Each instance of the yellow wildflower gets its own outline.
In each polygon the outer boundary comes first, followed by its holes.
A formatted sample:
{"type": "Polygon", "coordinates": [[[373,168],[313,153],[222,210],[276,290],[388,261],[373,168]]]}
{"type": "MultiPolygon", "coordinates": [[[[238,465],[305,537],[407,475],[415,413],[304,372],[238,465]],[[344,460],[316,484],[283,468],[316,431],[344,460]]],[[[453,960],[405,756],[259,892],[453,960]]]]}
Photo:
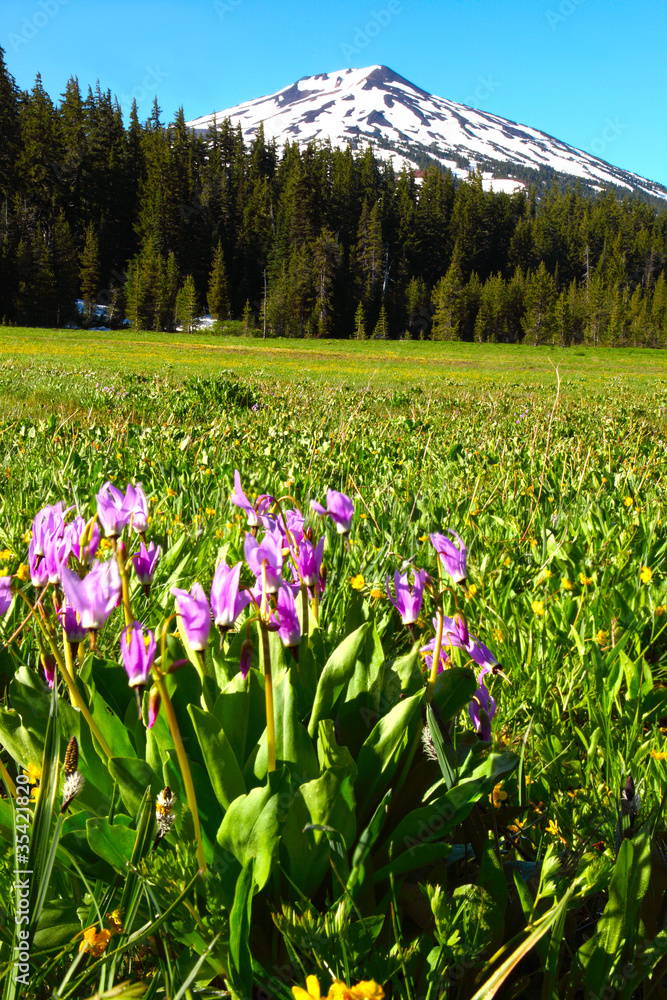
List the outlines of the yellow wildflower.
{"type": "Polygon", "coordinates": [[[110,929],[112,933],[121,934],[123,933],[123,927],[120,910],[118,908],[106,917],[110,925],[110,929]]]}
{"type": "Polygon", "coordinates": [[[224,536],[224,532],[222,528],[217,528],[215,533],[217,538],[221,540],[224,536]]]}
{"type": "Polygon", "coordinates": [[[470,599],[475,596],[477,592],[477,588],[475,584],[471,584],[469,588],[465,592],[465,598],[470,599]]]}
{"type": "Polygon", "coordinates": [[[545,607],[543,601],[532,601],[531,607],[533,611],[536,616],[540,617],[545,615],[545,607]]]}
{"type": "Polygon", "coordinates": [[[511,564],[511,559],[510,557],[506,557],[504,560],[504,565],[509,567],[511,564]]]}
{"type": "Polygon", "coordinates": [[[354,1000],[383,1000],[384,994],[383,988],[377,983],[372,981],[362,981],[349,990],[349,996],[354,1000]]]}
{"type": "Polygon", "coordinates": [[[579,575],[579,579],[580,583],[584,586],[590,585],[594,582],[592,577],[588,577],[585,573],[581,572],[579,575]]]}
{"type": "Polygon", "coordinates": [[[667,758],[667,753],[663,751],[650,750],[650,756],[657,760],[663,760],[667,758]]]}
{"type": "Polygon", "coordinates": [[[22,541],[26,544],[28,544],[32,538],[32,531],[28,530],[23,534],[22,539],[22,541]]]}
{"type": "Polygon", "coordinates": [[[209,507],[208,506],[205,510],[206,515],[213,516],[216,514],[216,509],[209,507]]]}
{"type": "Polygon", "coordinates": [[[100,957],[105,950],[111,936],[111,932],[104,928],[98,933],[94,925],[84,930],[83,939],[79,948],[80,952],[89,950],[92,957],[100,957]]]}
{"type": "Polygon", "coordinates": [[[626,496],[624,500],[624,503],[626,507],[628,507],[632,506],[633,502],[634,502],[632,497],[628,496],[626,496]]]}
{"type": "Polygon", "coordinates": [[[6,561],[12,558],[14,554],[8,548],[4,548],[4,549],[0,551],[0,560],[6,561]]]}
{"type": "Polygon", "coordinates": [[[167,488],[167,495],[172,497],[177,495],[177,491],[171,488],[167,488]]]}
{"type": "Polygon", "coordinates": [[[596,635],[596,639],[597,643],[601,646],[605,645],[607,638],[607,633],[604,629],[599,629],[596,635]]]}
{"type": "Polygon", "coordinates": [[[109,539],[105,537],[101,539],[99,546],[99,551],[102,553],[109,551],[112,547],[109,539]]]}
{"type": "Polygon", "coordinates": [[[537,546],[537,539],[535,538],[530,538],[529,541],[530,546],[533,547],[537,546]]]}
{"type": "Polygon", "coordinates": [[[359,574],[351,578],[350,584],[353,589],[357,590],[361,590],[365,584],[365,580],[362,574],[359,574]]]}
{"type": "Polygon", "coordinates": [[[427,534],[423,534],[425,535],[419,536],[419,540],[420,542],[424,542],[429,540],[429,535],[427,534]]]}
{"type": "Polygon", "coordinates": [[[545,568],[543,575],[543,579],[544,578],[548,579],[553,578],[554,574],[549,568],[545,568]]]}
{"type": "Polygon", "coordinates": [[[647,584],[651,582],[653,574],[651,569],[647,566],[643,566],[640,571],[640,579],[642,583],[647,584]]]}
{"type": "Polygon", "coordinates": [[[517,819],[514,823],[508,826],[509,832],[517,834],[520,833],[524,826],[526,821],[524,821],[517,819]]]}
{"type": "Polygon", "coordinates": [[[311,975],[306,978],[306,990],[299,986],[293,986],[292,991],[296,1000],[321,1000],[321,994],[319,982],[316,976],[311,975]]]}
{"type": "Polygon", "coordinates": [[[503,631],[499,628],[495,628],[492,633],[493,637],[496,642],[503,642],[505,637],[503,631]]]}
{"type": "Polygon", "coordinates": [[[376,599],[384,597],[384,591],[376,587],[371,589],[370,594],[371,597],[376,599]]]}
{"type": "Polygon", "coordinates": [[[655,615],[656,617],[660,617],[664,615],[667,611],[667,606],[663,605],[660,605],[655,608],[655,615]]]}
{"type": "Polygon", "coordinates": [[[17,571],[16,575],[22,582],[26,582],[30,577],[30,569],[28,564],[21,563],[17,571]]]}
{"type": "Polygon", "coordinates": [[[494,807],[499,808],[503,801],[508,798],[508,793],[502,789],[502,782],[497,784],[489,795],[489,800],[493,805],[494,807]]]}
{"type": "Polygon", "coordinates": [[[559,829],[557,821],[552,819],[548,823],[546,828],[546,832],[551,835],[556,836],[560,836],[559,829]]]}

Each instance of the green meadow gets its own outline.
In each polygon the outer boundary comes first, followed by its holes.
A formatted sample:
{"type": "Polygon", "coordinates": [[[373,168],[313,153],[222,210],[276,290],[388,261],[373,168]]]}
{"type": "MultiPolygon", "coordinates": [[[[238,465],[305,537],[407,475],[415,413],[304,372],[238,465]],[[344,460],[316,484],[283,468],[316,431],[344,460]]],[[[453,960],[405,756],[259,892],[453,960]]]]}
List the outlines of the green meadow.
{"type": "MultiPolygon", "coordinates": [[[[500,997],[659,996],[666,971],[667,605],[665,505],[667,498],[667,370],[662,352],[392,342],[284,341],[196,335],[0,329],[0,576],[11,577],[14,600],[2,621],[0,739],[0,980],[14,962],[16,827],[11,793],[24,772],[30,777],[30,982],[2,998],[59,996],[270,997],[316,996],[312,975],[326,996],[436,1000],[500,997]],[[35,513],[60,501],[90,524],[106,481],[122,489],[141,481],[148,500],[147,538],[163,550],[148,594],[127,562],[141,541],[128,524],[116,549],[103,538],[97,556],[118,560],[128,587],[91,644],[69,649],[55,613],[56,585],[32,583],[29,548],[35,513]],[[232,629],[196,652],[171,591],[200,583],[208,596],[217,565],[241,563],[241,587],[257,584],[248,560],[247,512],[230,502],[236,469],[251,504],[269,493],[268,513],[300,508],[314,544],[323,537],[324,591],[296,595],[302,634],[294,655],[269,626],[273,599],[242,609],[232,629]],[[121,636],[129,615],[157,637],[153,670],[138,698],[122,665],[121,636]],[[394,605],[394,574],[430,574],[417,620],[406,627],[394,605]],[[467,577],[457,584],[438,560],[430,534],[459,534],[467,552],[467,577]],[[310,507],[311,498],[325,505],[328,488],[348,494],[355,510],[348,538],[310,507]],[[63,773],[72,736],[78,741],[83,788],[66,804],[63,773]],[[457,642],[454,615],[493,654],[494,668],[483,675],[473,645],[457,642]],[[446,668],[433,678],[424,651],[439,635],[446,668]],[[173,820],[160,827],[166,786],[174,797],[173,820]],[[479,729],[470,706],[484,709],[490,729],[479,729]],[[44,658],[57,669],[54,688],[45,683],[44,658]]],[[[284,574],[296,554],[286,542],[284,574]]]]}

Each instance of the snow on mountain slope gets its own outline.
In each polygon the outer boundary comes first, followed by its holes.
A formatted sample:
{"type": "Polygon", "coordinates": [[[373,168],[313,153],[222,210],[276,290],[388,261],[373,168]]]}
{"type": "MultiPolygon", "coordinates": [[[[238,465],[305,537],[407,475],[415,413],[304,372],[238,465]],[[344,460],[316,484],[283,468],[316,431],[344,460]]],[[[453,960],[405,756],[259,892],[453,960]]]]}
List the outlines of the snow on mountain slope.
{"type": "MultiPolygon", "coordinates": [[[[206,131],[213,120],[231,119],[233,125],[240,124],[245,140],[249,142],[263,121],[266,139],[275,139],[280,144],[291,140],[303,145],[313,140],[328,141],[338,147],[350,142],[356,148],[369,141],[381,157],[392,157],[397,170],[404,164],[414,167],[416,154],[426,154],[463,178],[470,170],[461,164],[461,156],[474,168],[477,164],[488,170],[493,161],[504,161],[536,169],[543,165],[595,185],[610,183],[632,190],[638,190],[667,200],[667,188],[617,167],[539,131],[425,92],[385,66],[373,66],[362,69],[349,69],[303,78],[277,93],[195,119],[187,124],[198,131],[206,131]]],[[[496,180],[493,190],[501,190],[496,180]]]]}

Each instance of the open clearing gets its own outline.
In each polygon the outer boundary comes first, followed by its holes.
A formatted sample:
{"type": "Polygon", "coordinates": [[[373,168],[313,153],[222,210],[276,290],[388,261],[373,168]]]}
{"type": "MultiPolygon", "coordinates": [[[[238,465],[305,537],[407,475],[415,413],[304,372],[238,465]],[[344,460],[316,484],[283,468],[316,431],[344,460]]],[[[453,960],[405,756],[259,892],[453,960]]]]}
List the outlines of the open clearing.
{"type": "Polygon", "coordinates": [[[667,353],[658,350],[539,347],[463,343],[285,340],[156,333],[129,331],[99,331],[4,328],[0,330],[0,359],[40,364],[56,363],[70,367],[84,366],[92,371],[164,373],[166,368],[178,376],[214,374],[222,369],[233,370],[242,376],[262,373],[291,381],[304,378],[361,385],[373,380],[380,386],[418,385],[424,388],[437,388],[454,381],[463,386],[485,381],[525,384],[554,383],[553,365],[558,366],[564,384],[604,391],[612,379],[621,377],[638,389],[649,388],[656,379],[667,379],[667,353]]]}

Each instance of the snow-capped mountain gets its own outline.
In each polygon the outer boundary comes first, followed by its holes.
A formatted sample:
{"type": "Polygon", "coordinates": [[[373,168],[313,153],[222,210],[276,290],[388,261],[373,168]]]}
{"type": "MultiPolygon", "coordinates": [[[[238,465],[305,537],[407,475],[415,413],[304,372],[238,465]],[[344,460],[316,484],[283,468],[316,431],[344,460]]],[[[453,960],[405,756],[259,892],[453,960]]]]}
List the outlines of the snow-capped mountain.
{"type": "Polygon", "coordinates": [[[206,131],[214,118],[219,122],[229,117],[234,125],[240,123],[246,142],[251,140],[261,122],[267,139],[276,139],[279,144],[295,141],[302,145],[317,139],[340,147],[350,142],[356,148],[369,141],[381,157],[392,157],[395,167],[420,165],[425,154],[462,178],[478,165],[487,177],[487,184],[496,190],[513,188],[512,182],[490,181],[490,172],[496,160],[537,170],[542,167],[581,178],[582,182],[598,188],[609,183],[667,200],[667,188],[610,164],[538,130],[425,92],[388,68],[380,65],[306,77],[277,93],[197,118],[187,124],[198,131],[206,131]]]}

